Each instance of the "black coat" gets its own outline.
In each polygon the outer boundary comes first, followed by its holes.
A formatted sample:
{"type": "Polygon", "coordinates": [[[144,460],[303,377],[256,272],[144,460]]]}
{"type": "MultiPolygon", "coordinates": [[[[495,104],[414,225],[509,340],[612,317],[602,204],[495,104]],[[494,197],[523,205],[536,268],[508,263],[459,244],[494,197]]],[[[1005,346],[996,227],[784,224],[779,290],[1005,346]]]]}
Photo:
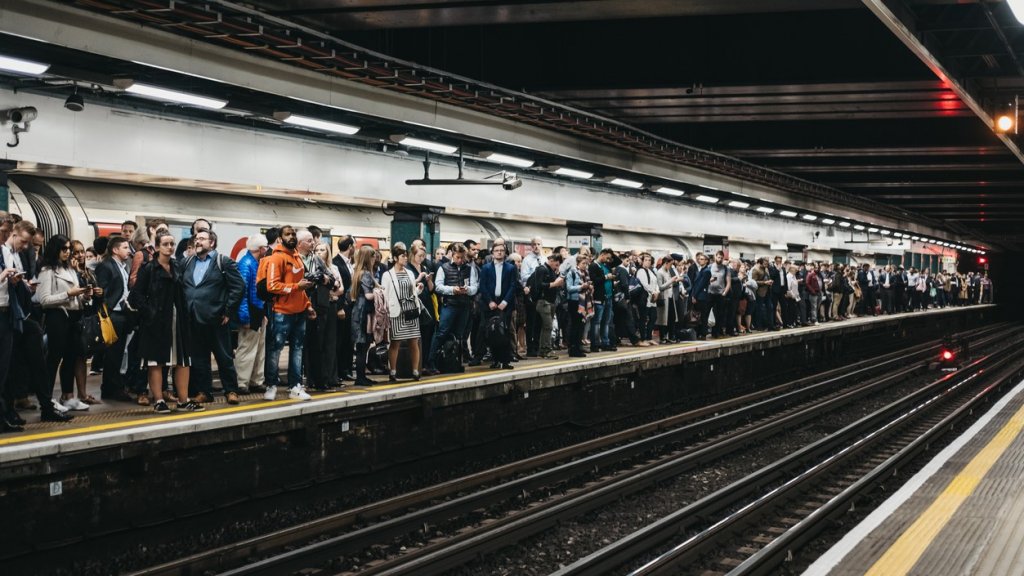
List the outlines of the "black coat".
{"type": "Polygon", "coordinates": [[[153,361],[161,365],[169,363],[184,366],[191,366],[188,344],[191,340],[184,293],[179,274],[173,265],[169,272],[154,259],[139,269],[137,280],[129,295],[129,304],[140,312],[140,323],[137,335],[139,339],[139,356],[144,361],[153,361]],[[176,337],[177,358],[171,358],[172,337],[176,337]]]}

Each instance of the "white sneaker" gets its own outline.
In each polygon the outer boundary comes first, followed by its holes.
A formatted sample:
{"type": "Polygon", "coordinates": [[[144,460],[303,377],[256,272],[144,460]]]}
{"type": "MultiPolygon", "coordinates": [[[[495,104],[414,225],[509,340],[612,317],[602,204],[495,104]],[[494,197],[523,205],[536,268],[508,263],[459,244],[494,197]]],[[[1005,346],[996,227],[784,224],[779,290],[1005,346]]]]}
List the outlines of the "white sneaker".
{"type": "Polygon", "coordinates": [[[54,399],[50,399],[55,410],[60,413],[64,413],[70,410],[69,409],[54,399]]]}
{"type": "Polygon", "coordinates": [[[275,399],[277,390],[276,386],[268,386],[264,395],[264,400],[271,401],[275,399]]]}
{"type": "Polygon", "coordinates": [[[70,398],[65,400],[61,403],[67,408],[74,411],[84,411],[89,409],[89,405],[84,403],[79,399],[75,397],[70,398]]]}
{"type": "Polygon", "coordinates": [[[311,400],[311,396],[307,393],[300,384],[289,389],[289,399],[297,399],[305,401],[311,400]]]}

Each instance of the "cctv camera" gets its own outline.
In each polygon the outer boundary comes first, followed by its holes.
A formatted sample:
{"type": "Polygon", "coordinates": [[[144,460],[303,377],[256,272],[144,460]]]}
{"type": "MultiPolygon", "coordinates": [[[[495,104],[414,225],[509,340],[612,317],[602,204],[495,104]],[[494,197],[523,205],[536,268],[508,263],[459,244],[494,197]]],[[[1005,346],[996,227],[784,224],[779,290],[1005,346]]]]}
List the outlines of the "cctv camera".
{"type": "Polygon", "coordinates": [[[523,182],[514,174],[507,174],[503,179],[502,185],[503,189],[508,190],[513,190],[518,188],[522,186],[523,182]]]}
{"type": "Polygon", "coordinates": [[[25,107],[23,108],[19,108],[13,109],[8,112],[8,116],[11,122],[16,123],[29,123],[35,119],[36,119],[38,113],[36,108],[32,107],[25,107]]]}

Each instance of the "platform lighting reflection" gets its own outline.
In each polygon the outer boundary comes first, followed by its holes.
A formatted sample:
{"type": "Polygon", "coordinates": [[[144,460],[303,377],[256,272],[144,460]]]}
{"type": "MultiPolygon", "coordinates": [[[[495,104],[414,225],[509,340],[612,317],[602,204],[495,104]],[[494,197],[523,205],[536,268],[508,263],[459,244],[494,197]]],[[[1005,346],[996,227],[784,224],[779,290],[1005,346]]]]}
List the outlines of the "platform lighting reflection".
{"type": "Polygon", "coordinates": [[[734,200],[727,203],[731,207],[743,209],[749,208],[750,204],[746,202],[734,200]]]}
{"type": "Polygon", "coordinates": [[[779,213],[779,215],[784,217],[788,217],[792,218],[797,216],[797,213],[793,211],[784,210],[779,213]]]}
{"type": "Polygon", "coordinates": [[[552,174],[563,176],[567,176],[582,179],[589,179],[593,177],[593,173],[561,167],[558,167],[552,174]]]}
{"type": "Polygon", "coordinates": [[[842,221],[838,223],[840,227],[847,228],[851,227],[851,223],[850,222],[842,221]]]}
{"type": "Polygon", "coordinates": [[[699,195],[694,198],[698,201],[706,203],[713,204],[719,202],[719,198],[711,196],[705,195],[699,195]]]}
{"type": "Polygon", "coordinates": [[[51,65],[32,61],[0,55],[0,70],[4,70],[21,74],[32,75],[41,75],[47,71],[51,65]]]}
{"type": "Polygon", "coordinates": [[[684,191],[669,187],[659,185],[652,187],[652,191],[661,194],[669,196],[677,197],[685,195],[684,191]]]}
{"type": "Polygon", "coordinates": [[[805,214],[801,217],[805,220],[810,221],[815,221],[817,220],[817,216],[808,214],[805,214]]]}
{"type": "Polygon", "coordinates": [[[854,225],[854,229],[859,231],[863,231],[865,230],[865,226],[857,224],[858,225],[854,225]]]}
{"type": "Polygon", "coordinates": [[[775,212],[775,209],[773,208],[761,206],[761,207],[756,208],[756,211],[762,213],[767,214],[771,214],[775,212]]]}
{"type": "Polygon", "coordinates": [[[610,179],[609,183],[618,186],[634,189],[638,189],[644,186],[642,182],[621,178],[617,178],[610,179]]]}
{"type": "Polygon", "coordinates": [[[340,123],[332,122],[304,116],[292,114],[287,112],[275,112],[273,117],[285,123],[321,131],[350,135],[356,134],[360,129],[359,127],[340,123]]]}
{"type": "Polygon", "coordinates": [[[480,157],[490,162],[522,168],[531,168],[535,163],[534,161],[517,157],[494,152],[482,152],[480,157]]]}
{"type": "Polygon", "coordinates": [[[832,225],[836,223],[837,222],[833,219],[829,218],[826,218],[822,219],[821,223],[825,225],[832,225]]]}
{"type": "Polygon", "coordinates": [[[404,135],[392,135],[390,139],[399,144],[409,147],[422,149],[437,152],[444,154],[453,154],[458,151],[458,147],[431,141],[411,137],[404,135]]]}
{"type": "Polygon", "coordinates": [[[206,97],[145,84],[133,83],[124,90],[132,94],[158,100],[216,110],[222,109],[227,105],[227,101],[213,98],[206,97]]]}

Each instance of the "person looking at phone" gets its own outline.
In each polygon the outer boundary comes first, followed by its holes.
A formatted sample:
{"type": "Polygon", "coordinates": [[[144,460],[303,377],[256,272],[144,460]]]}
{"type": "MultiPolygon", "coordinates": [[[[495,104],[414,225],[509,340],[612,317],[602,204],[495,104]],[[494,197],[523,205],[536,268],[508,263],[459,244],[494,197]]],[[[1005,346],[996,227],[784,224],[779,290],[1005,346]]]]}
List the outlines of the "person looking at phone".
{"type": "Polygon", "coordinates": [[[19,296],[25,294],[26,289],[23,284],[24,274],[23,266],[18,253],[27,246],[35,229],[29,222],[11,222],[8,235],[0,250],[0,432],[22,431],[23,422],[13,410],[13,406],[7,406],[3,399],[9,373],[14,342],[16,323],[21,322],[20,318],[16,318],[13,312],[21,310],[19,296]]]}

